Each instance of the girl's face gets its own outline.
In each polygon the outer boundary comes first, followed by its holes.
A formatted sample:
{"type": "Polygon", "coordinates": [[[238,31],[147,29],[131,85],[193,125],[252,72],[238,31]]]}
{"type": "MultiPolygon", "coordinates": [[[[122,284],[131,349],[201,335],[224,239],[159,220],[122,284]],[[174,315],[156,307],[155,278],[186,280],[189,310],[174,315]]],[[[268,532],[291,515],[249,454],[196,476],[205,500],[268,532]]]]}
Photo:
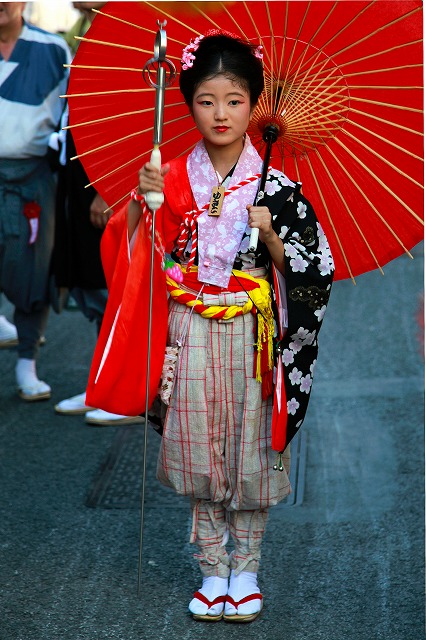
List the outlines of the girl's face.
{"type": "Polygon", "coordinates": [[[234,146],[240,148],[241,142],[250,120],[253,110],[251,106],[249,92],[225,76],[219,75],[200,84],[194,93],[192,105],[192,115],[196,125],[204,139],[208,151],[210,146],[229,149],[234,146]]]}

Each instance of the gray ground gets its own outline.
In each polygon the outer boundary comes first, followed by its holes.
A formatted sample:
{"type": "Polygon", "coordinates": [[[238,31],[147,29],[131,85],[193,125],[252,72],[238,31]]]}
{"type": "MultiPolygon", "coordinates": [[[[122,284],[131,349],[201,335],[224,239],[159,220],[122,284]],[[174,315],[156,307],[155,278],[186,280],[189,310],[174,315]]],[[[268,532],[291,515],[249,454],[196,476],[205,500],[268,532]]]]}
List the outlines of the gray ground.
{"type": "Polygon", "coordinates": [[[15,394],[13,369],[16,355],[12,350],[1,350],[0,429],[1,482],[3,489],[0,496],[1,598],[0,640],[8,640],[192,640],[217,639],[342,640],[422,640],[424,636],[424,391],[423,329],[418,326],[423,320],[423,247],[418,246],[413,261],[404,256],[386,267],[384,278],[377,271],[358,278],[356,287],[349,281],[336,282],[320,339],[320,352],[313,394],[304,429],[308,452],[299,469],[304,485],[302,505],[281,505],[272,510],[264,545],[261,584],[266,603],[262,615],[253,625],[205,624],[192,621],[185,607],[200,580],[187,539],[190,525],[187,503],[158,485],[153,473],[159,437],[153,432],[149,439],[142,582],[141,594],[137,596],[139,517],[137,489],[143,426],[135,431],[87,427],[82,418],[54,415],[53,403],[83,390],[96,332],[78,312],[67,310],[60,316],[52,314],[39,364],[39,374],[53,386],[53,400],[32,405],[21,402],[15,394]],[[120,494],[132,493],[125,507],[85,506],[112,450],[121,453],[125,454],[122,467],[110,471],[109,499],[120,506],[120,494]]]}

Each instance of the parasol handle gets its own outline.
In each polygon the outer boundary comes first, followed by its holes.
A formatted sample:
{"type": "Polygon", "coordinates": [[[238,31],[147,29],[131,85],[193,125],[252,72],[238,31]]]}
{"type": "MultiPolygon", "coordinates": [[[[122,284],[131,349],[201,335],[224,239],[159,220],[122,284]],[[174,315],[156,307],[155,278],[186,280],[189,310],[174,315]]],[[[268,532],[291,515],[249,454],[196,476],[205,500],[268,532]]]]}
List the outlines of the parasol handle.
{"type": "MultiPolygon", "coordinates": [[[[164,192],[157,192],[151,191],[146,193],[144,197],[147,205],[151,211],[155,213],[161,206],[164,201],[164,192]]],[[[150,163],[154,165],[157,169],[161,170],[161,153],[160,149],[158,145],[154,145],[151,155],[150,159],[150,163]]]]}
{"type": "MultiPolygon", "coordinates": [[[[273,143],[277,140],[279,131],[276,125],[270,124],[266,126],[263,135],[263,139],[266,143],[266,147],[263,164],[262,172],[259,189],[256,196],[254,204],[258,206],[264,197],[264,191],[272,148],[273,143]]],[[[259,237],[259,228],[253,228],[250,235],[249,251],[253,252],[256,251],[259,237]]]]}

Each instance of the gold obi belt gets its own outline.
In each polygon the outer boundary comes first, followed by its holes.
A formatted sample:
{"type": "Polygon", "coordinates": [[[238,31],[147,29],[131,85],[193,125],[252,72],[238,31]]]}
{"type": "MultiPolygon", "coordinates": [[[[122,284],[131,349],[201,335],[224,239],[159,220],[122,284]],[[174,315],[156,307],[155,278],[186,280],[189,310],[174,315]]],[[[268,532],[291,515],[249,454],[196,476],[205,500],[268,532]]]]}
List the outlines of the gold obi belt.
{"type": "Polygon", "coordinates": [[[183,283],[179,284],[166,273],[166,279],[168,291],[172,299],[193,309],[193,311],[208,319],[225,321],[251,312],[257,317],[257,338],[255,346],[257,350],[254,375],[258,381],[262,383],[262,398],[268,397],[272,392],[273,348],[274,322],[272,307],[270,283],[263,277],[255,277],[246,272],[233,270],[226,290],[214,285],[203,283],[198,280],[198,268],[193,266],[188,270],[182,269],[183,283]],[[204,300],[198,299],[202,290],[204,300]],[[241,297],[241,293],[247,294],[247,299],[241,297]],[[215,302],[223,302],[226,304],[215,304],[215,302]],[[241,304],[234,304],[240,300],[241,304]],[[227,305],[226,302],[235,302],[227,305]]]}

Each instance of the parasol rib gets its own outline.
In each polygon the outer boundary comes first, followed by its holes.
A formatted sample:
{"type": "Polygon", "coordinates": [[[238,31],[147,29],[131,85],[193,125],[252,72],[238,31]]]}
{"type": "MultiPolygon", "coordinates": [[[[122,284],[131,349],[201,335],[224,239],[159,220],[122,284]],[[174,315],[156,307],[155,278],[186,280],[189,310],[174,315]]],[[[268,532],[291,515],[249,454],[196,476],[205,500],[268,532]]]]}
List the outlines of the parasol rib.
{"type": "MultiPolygon", "coordinates": [[[[117,21],[146,32],[150,34],[154,34],[157,33],[153,30],[123,19],[117,16],[105,13],[99,10],[92,9],[94,12],[102,15],[106,17],[117,21]]],[[[189,27],[189,25],[180,21],[176,18],[162,11],[162,14],[167,17],[172,19],[182,26],[185,27],[194,33],[197,32],[189,27]]],[[[169,42],[174,42],[184,47],[187,43],[179,40],[175,38],[169,38],[169,42]]],[[[158,11],[159,7],[147,2],[144,3],[157,11],[158,11]]],[[[177,59],[176,55],[174,59],[177,59]]]]}
{"type": "Polygon", "coordinates": [[[157,31],[148,28],[136,23],[131,22],[122,18],[104,12],[96,9],[91,9],[94,13],[102,15],[107,18],[109,18],[137,29],[145,31],[151,35],[155,35],[157,31]]]}
{"type": "MultiPolygon", "coordinates": [[[[361,228],[358,223],[356,218],[351,211],[347,202],[339,188],[329,169],[322,156],[318,153],[318,157],[323,167],[335,189],[345,208],[349,216],[354,224],[367,248],[371,255],[377,267],[384,276],[383,269],[379,263],[375,254],[371,246],[361,228]]],[[[351,277],[355,283],[354,279],[351,277]]]]}
{"type": "MultiPolygon", "coordinates": [[[[96,124],[103,122],[111,121],[119,118],[127,116],[131,116],[153,111],[152,107],[150,107],[145,109],[127,112],[120,113],[93,120],[77,123],[63,127],[65,130],[69,129],[73,129],[84,126],[96,124]]],[[[182,105],[182,103],[174,103],[169,105],[164,108],[172,108],[177,107],[182,105]]],[[[188,113],[185,117],[189,117],[188,113]]]]}
{"type": "MultiPolygon", "coordinates": [[[[71,160],[83,157],[96,152],[110,147],[130,139],[148,132],[153,128],[151,127],[146,129],[137,131],[122,137],[118,139],[113,140],[105,144],[98,147],[94,148],[75,156],[71,160]]],[[[168,125],[181,120],[189,117],[189,114],[184,114],[186,115],[171,120],[167,123],[168,125]]]]}
{"type": "MultiPolygon", "coordinates": [[[[367,133],[379,139],[393,147],[422,162],[423,158],[417,155],[405,148],[388,139],[352,120],[351,119],[351,124],[361,129],[367,133]]],[[[423,188],[423,185],[416,183],[419,186],[423,188]]],[[[348,133],[346,129],[344,131],[348,133]]]]}
{"type": "MultiPolygon", "coordinates": [[[[163,10],[161,10],[161,15],[173,21],[183,27],[187,29],[194,34],[198,36],[199,34],[195,29],[191,28],[187,22],[183,22],[176,17],[170,14],[163,10]]],[[[159,7],[149,2],[145,2],[146,5],[152,8],[157,11],[159,10],[159,7]]],[[[189,43],[186,42],[181,42],[175,39],[169,38],[169,42],[170,41],[176,42],[185,46],[189,43]]],[[[196,9],[195,5],[193,8],[196,9]]]]}
{"type": "Polygon", "coordinates": [[[148,91],[148,89],[142,88],[136,88],[138,89],[115,90],[95,92],[86,92],[84,93],[66,94],[59,97],[64,98],[87,97],[98,96],[115,95],[119,94],[128,93],[144,93],[148,91]]]}
{"type": "Polygon", "coordinates": [[[151,126],[150,128],[142,130],[137,131],[117,139],[95,148],[89,150],[75,156],[71,158],[71,160],[80,159],[98,151],[108,148],[114,145],[119,143],[141,135],[150,131],[152,128],[151,126]]]}
{"type": "Polygon", "coordinates": [[[391,108],[399,110],[408,111],[415,113],[422,114],[424,110],[411,107],[391,103],[387,103],[373,100],[351,96],[351,101],[355,101],[364,103],[369,104],[374,104],[378,106],[382,106],[391,108]]]}
{"type": "MultiPolygon", "coordinates": [[[[317,37],[321,30],[332,15],[333,12],[339,4],[336,1],[333,6],[320,24],[316,31],[309,40],[308,42],[304,42],[305,46],[305,50],[300,53],[298,58],[295,62],[295,67],[299,62],[299,61],[302,56],[304,58],[307,52],[310,47],[314,47],[316,49],[316,53],[312,56],[317,60],[320,53],[323,53],[324,46],[319,48],[315,47],[313,43],[316,37],[317,37]]],[[[289,74],[292,76],[293,72],[290,68],[290,64],[288,64],[289,74]]],[[[302,42],[299,38],[300,30],[299,33],[295,40],[302,42]]],[[[306,60],[306,64],[309,64],[311,58],[306,60]]],[[[306,11],[310,8],[310,2],[306,11]]],[[[306,18],[307,12],[305,13],[304,19],[306,18]]],[[[311,63],[311,68],[313,66],[311,63]]],[[[284,30],[284,34],[286,33],[284,30]]],[[[330,42],[329,40],[327,44],[330,42]]]]}
{"type": "Polygon", "coordinates": [[[93,44],[104,46],[112,47],[134,51],[141,53],[148,54],[149,52],[148,50],[133,46],[129,45],[125,45],[121,43],[116,43],[104,41],[95,40],[90,38],[88,38],[81,36],[74,36],[76,40],[93,44]]]}
{"type": "MultiPolygon", "coordinates": [[[[127,88],[128,89],[115,90],[99,92],[89,92],[77,94],[66,94],[59,97],[64,98],[87,97],[89,97],[100,95],[106,95],[104,96],[111,95],[133,93],[144,93],[150,90],[147,88],[139,88],[135,89],[127,88]]],[[[175,87],[170,87],[170,90],[179,90],[175,87]]]]}
{"type": "Polygon", "coordinates": [[[364,111],[361,111],[352,107],[351,108],[351,112],[376,120],[384,124],[390,125],[416,135],[423,136],[423,132],[415,130],[400,124],[372,114],[364,111]]]}
{"type": "MultiPolygon", "coordinates": [[[[363,15],[363,13],[367,11],[375,2],[375,0],[373,0],[370,4],[365,7],[355,16],[330,38],[328,38],[325,44],[321,47],[317,49],[317,52],[322,52],[326,46],[329,47],[331,43],[347,29],[351,27],[351,25],[363,15]]],[[[328,17],[337,6],[337,1],[327,16],[323,21],[321,25],[321,29],[324,26],[328,18],[328,17]]],[[[320,30],[317,30],[317,34],[318,34],[320,30]]]]}
{"type": "Polygon", "coordinates": [[[350,59],[349,61],[345,62],[339,63],[339,68],[341,69],[346,66],[354,64],[358,64],[367,60],[371,60],[372,58],[388,54],[404,48],[408,46],[417,45],[423,45],[423,40],[419,39],[397,45],[396,45],[387,49],[383,49],[371,54],[362,57],[350,59]]]}
{"type": "Polygon", "coordinates": [[[72,69],[76,68],[81,69],[105,70],[110,71],[126,71],[142,73],[143,69],[141,68],[130,68],[124,67],[104,66],[85,65],[73,64],[67,64],[63,66],[72,69]]]}
{"type": "MultiPolygon", "coordinates": [[[[382,31],[392,26],[394,26],[400,21],[412,16],[423,8],[419,7],[401,16],[371,32],[362,38],[353,42],[349,45],[338,51],[334,52],[333,57],[335,59],[343,53],[345,53],[354,47],[376,35],[382,31]]],[[[330,39],[328,39],[327,43],[318,50],[322,51],[326,46],[329,47],[330,43],[339,35],[340,35],[354,22],[361,17],[363,13],[369,9],[378,0],[373,0],[373,2],[361,11],[337,33],[330,39]]],[[[338,66],[344,66],[355,63],[359,61],[353,58],[350,61],[338,66]]],[[[381,52],[368,56],[359,58],[359,60],[367,59],[369,57],[373,57],[377,55],[381,55],[381,52]]],[[[407,45],[399,45],[403,47],[407,45]]],[[[392,48],[387,51],[390,51],[394,48],[392,48]]]]}
{"type": "Polygon", "coordinates": [[[365,149],[371,153],[381,161],[387,165],[401,175],[406,178],[414,184],[422,189],[423,185],[418,182],[413,178],[409,175],[404,172],[382,155],[377,152],[371,147],[352,134],[346,129],[342,129],[342,133],[346,135],[356,142],[365,149]]]}
{"type": "MultiPolygon", "coordinates": [[[[339,139],[335,137],[335,141],[367,172],[369,176],[375,180],[379,184],[407,210],[416,221],[423,225],[424,223],[422,219],[391,189],[376,175],[370,171],[366,165],[339,139]]],[[[379,217],[385,225],[395,236],[397,238],[393,231],[381,214],[375,209],[374,209],[379,217]]],[[[406,252],[409,253],[402,243],[398,237],[398,240],[406,252]]],[[[358,188],[361,193],[360,186],[358,188]]],[[[327,148],[331,151],[329,147],[327,148]]]]}
{"type": "Polygon", "coordinates": [[[63,127],[64,130],[70,130],[78,128],[85,126],[97,124],[117,119],[123,117],[136,115],[148,112],[153,110],[150,108],[146,108],[148,109],[139,110],[117,114],[110,116],[93,120],[77,123],[69,125],[63,127]]]}
{"type": "Polygon", "coordinates": [[[376,214],[389,231],[397,241],[399,245],[403,248],[404,252],[411,258],[413,257],[409,250],[405,246],[397,235],[370,200],[367,197],[363,191],[352,176],[347,170],[343,164],[337,157],[333,151],[328,146],[328,150],[343,171],[355,187],[371,208],[376,214]]]}
{"type": "Polygon", "coordinates": [[[319,195],[321,200],[328,219],[330,225],[333,231],[343,257],[345,263],[349,272],[351,278],[353,282],[355,282],[351,268],[347,257],[340,238],[331,216],[326,202],[323,196],[322,190],[319,185],[317,178],[312,166],[309,156],[307,156],[306,160],[308,164],[319,195]]]}
{"type": "MultiPolygon", "coordinates": [[[[151,153],[151,151],[148,151],[133,157],[127,162],[121,165],[116,167],[106,174],[102,175],[92,182],[86,185],[86,188],[94,185],[100,181],[107,178],[116,173],[122,169],[132,164],[137,160],[151,153]]],[[[187,135],[187,133],[192,131],[196,129],[195,126],[190,129],[186,130],[172,138],[168,139],[166,143],[163,143],[163,148],[181,137],[187,135]]],[[[174,122],[178,120],[177,118],[175,120],[167,122],[166,125],[174,122]]],[[[183,119],[185,117],[189,118],[189,114],[183,117],[178,119],[183,119]]],[[[191,148],[195,145],[190,145],[192,146],[188,148],[191,148]]]]}
{"type": "Polygon", "coordinates": [[[416,86],[417,85],[405,85],[403,86],[399,85],[395,86],[385,85],[350,85],[350,89],[367,89],[376,91],[383,90],[394,90],[392,91],[399,90],[421,90],[424,88],[420,85],[416,86]]]}
{"type": "MultiPolygon", "coordinates": [[[[350,73],[345,73],[345,79],[350,78],[355,76],[364,75],[368,75],[380,73],[391,72],[398,70],[417,69],[422,69],[424,65],[420,64],[409,64],[405,65],[375,69],[370,70],[366,70],[350,73]]],[[[382,85],[378,85],[372,88],[382,88],[382,85]]],[[[397,88],[406,88],[400,86],[397,88]]]]}
{"type": "MultiPolygon", "coordinates": [[[[392,26],[394,26],[403,20],[404,20],[418,12],[419,10],[422,11],[422,7],[420,6],[401,16],[399,16],[393,20],[372,31],[362,38],[357,40],[354,42],[334,53],[334,58],[348,51],[355,46],[357,46],[375,36],[379,33],[387,29],[392,26]]],[[[362,14],[360,13],[357,17],[358,17],[362,14]]]]}

